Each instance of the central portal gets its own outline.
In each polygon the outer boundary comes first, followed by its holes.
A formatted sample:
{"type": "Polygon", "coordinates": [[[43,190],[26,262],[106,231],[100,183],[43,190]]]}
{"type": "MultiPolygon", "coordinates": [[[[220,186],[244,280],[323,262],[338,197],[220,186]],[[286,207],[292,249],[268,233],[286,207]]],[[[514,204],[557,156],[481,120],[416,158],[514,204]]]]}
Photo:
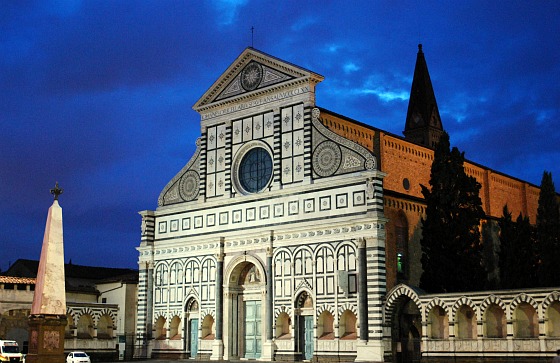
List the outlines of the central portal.
{"type": "Polygon", "coordinates": [[[266,291],[264,272],[259,262],[252,257],[244,256],[242,261],[232,262],[231,273],[227,276],[228,282],[226,294],[227,298],[225,306],[228,324],[223,328],[227,331],[226,354],[225,359],[260,359],[263,351],[263,343],[265,339],[264,313],[266,291]]]}

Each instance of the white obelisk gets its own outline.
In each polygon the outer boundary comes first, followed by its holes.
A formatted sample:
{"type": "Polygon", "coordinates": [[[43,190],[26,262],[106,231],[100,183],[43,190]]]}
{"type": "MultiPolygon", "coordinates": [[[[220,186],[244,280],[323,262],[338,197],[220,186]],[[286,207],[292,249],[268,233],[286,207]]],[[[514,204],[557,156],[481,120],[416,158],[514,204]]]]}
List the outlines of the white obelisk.
{"type": "Polygon", "coordinates": [[[62,209],[58,202],[58,196],[63,193],[57,182],[55,188],[50,191],[54,196],[54,201],[48,212],[34,295],[29,322],[29,352],[26,361],[30,363],[62,363],[64,359],[64,332],[67,321],[66,314],[66,304],[62,215],[62,209]]]}

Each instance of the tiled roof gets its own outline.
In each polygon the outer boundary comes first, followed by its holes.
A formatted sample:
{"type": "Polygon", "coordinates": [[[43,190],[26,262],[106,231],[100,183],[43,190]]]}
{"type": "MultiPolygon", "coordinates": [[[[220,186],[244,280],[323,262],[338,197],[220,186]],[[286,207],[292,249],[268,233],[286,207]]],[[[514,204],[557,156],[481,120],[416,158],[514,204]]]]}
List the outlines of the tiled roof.
{"type": "Polygon", "coordinates": [[[0,283],[11,284],[35,284],[37,279],[33,278],[17,277],[7,276],[0,276],[0,283]]]}
{"type": "MultiPolygon", "coordinates": [[[[137,270],[125,268],[112,268],[102,267],[86,266],[71,264],[65,264],[65,277],[68,279],[74,278],[95,281],[111,279],[122,279],[131,280],[130,276],[138,276],[138,271],[137,270]]],[[[18,259],[5,273],[7,275],[13,275],[29,277],[36,277],[39,265],[39,261],[35,260],[18,259]]]]}

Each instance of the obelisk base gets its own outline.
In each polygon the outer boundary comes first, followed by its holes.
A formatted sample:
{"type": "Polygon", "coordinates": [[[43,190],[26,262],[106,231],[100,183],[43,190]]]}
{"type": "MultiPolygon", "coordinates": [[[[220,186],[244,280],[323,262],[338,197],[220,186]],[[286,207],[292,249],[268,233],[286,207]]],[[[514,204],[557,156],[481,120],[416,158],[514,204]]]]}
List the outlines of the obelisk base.
{"type": "Polygon", "coordinates": [[[65,328],[67,324],[67,317],[64,315],[30,315],[29,320],[29,344],[28,353],[26,359],[26,363],[65,363],[64,346],[64,340],[65,328]]]}

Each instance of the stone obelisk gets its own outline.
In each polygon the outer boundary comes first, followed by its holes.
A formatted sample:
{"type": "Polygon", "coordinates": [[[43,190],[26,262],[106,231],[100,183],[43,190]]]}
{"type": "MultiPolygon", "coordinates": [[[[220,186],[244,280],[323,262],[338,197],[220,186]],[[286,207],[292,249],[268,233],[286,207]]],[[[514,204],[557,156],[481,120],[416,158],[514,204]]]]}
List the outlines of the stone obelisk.
{"type": "Polygon", "coordinates": [[[64,339],[65,327],[67,323],[64,264],[62,209],[58,202],[58,197],[63,191],[56,182],[55,188],[50,190],[54,197],[54,201],[48,212],[37,277],[29,324],[29,349],[26,361],[30,363],[61,363],[65,362],[64,351],[64,339]]]}

